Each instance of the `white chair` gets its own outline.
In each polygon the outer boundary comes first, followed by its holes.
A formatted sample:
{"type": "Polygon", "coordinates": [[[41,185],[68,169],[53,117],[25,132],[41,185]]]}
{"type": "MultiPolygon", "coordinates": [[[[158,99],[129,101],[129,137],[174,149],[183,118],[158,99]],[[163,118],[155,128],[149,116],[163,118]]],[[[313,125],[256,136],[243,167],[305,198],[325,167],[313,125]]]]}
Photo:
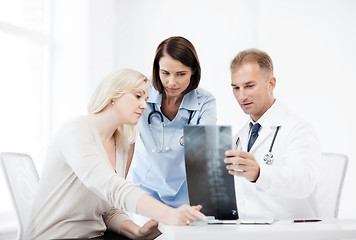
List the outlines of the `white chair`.
{"type": "Polygon", "coordinates": [[[32,159],[29,155],[20,153],[10,153],[0,153],[0,160],[4,175],[6,179],[8,187],[14,207],[16,212],[18,223],[18,229],[17,240],[23,240],[23,230],[27,223],[35,197],[38,187],[39,177],[36,169],[32,159]]]}
{"type": "Polygon", "coordinates": [[[316,213],[318,218],[337,218],[342,190],[346,171],[348,163],[348,158],[346,155],[334,153],[322,153],[321,160],[320,172],[320,176],[319,181],[316,187],[310,198],[312,203],[315,207],[316,213]]]}

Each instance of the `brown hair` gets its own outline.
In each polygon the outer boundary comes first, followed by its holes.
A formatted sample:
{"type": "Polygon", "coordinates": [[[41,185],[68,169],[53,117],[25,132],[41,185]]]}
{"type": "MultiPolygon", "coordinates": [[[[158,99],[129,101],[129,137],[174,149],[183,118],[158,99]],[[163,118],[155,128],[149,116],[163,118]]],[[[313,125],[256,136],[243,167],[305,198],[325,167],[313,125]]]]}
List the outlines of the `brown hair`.
{"type": "Polygon", "coordinates": [[[241,66],[246,63],[249,63],[254,62],[258,64],[260,68],[260,70],[265,72],[265,73],[268,77],[273,76],[273,64],[272,60],[269,55],[265,52],[257,49],[252,48],[239,52],[238,54],[233,60],[230,66],[230,68],[231,72],[238,69],[241,66]]]}
{"type": "Polygon", "coordinates": [[[159,62],[162,57],[167,54],[174,59],[179,61],[186,66],[190,67],[192,71],[192,75],[190,80],[190,84],[184,92],[185,93],[189,92],[197,88],[199,84],[201,76],[201,70],[199,60],[195,49],[192,43],[186,39],[182,37],[178,36],[174,36],[167,39],[161,42],[157,48],[153,64],[152,83],[155,88],[159,93],[163,93],[163,86],[161,80],[159,76],[159,62]]]}

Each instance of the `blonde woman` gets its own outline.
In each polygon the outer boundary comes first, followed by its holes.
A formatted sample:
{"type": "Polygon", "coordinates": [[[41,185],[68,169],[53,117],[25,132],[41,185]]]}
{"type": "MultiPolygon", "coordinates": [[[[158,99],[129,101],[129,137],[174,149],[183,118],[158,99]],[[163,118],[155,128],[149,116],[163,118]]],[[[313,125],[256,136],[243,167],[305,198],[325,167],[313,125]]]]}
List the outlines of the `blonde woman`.
{"type": "Polygon", "coordinates": [[[122,69],[109,74],[98,86],[93,95],[88,108],[88,114],[80,116],[64,124],[58,132],[49,148],[40,182],[38,192],[29,226],[26,232],[26,239],[92,238],[99,237],[103,239],[120,239],[119,235],[113,238],[108,237],[117,233],[134,239],[140,238],[153,239],[161,233],[157,230],[158,221],[168,224],[184,225],[197,219],[206,217],[199,211],[201,206],[191,207],[187,205],[174,209],[158,201],[146,194],[142,190],[125,179],[126,163],[133,156],[128,154],[130,146],[135,140],[137,133],[136,125],[143,112],[147,107],[146,102],[148,98],[149,80],[141,73],[128,69],[122,69]],[[133,212],[153,218],[142,227],[136,225],[126,216],[125,211],[133,212]]]}

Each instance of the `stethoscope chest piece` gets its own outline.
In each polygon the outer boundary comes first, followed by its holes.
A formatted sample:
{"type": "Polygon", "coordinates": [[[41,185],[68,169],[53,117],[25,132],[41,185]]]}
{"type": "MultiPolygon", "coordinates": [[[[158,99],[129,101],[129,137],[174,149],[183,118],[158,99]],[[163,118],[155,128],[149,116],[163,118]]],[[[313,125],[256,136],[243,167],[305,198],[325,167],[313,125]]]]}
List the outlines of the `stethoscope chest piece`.
{"type": "MultiPolygon", "coordinates": [[[[265,163],[265,164],[270,165],[273,163],[274,159],[274,157],[272,153],[273,146],[278,132],[280,128],[280,126],[278,126],[276,130],[272,141],[270,147],[269,152],[265,154],[265,157],[264,155],[263,159],[265,163]]],[[[238,147],[240,140],[239,136],[236,141],[236,146],[238,147]]]]}
{"type": "MultiPolygon", "coordinates": [[[[153,154],[154,153],[159,152],[165,152],[171,149],[168,147],[164,147],[165,143],[164,138],[164,121],[162,113],[158,111],[155,109],[155,105],[153,103],[153,108],[151,112],[149,113],[148,118],[148,123],[149,127],[153,140],[154,143],[156,147],[156,149],[152,149],[153,154]],[[152,118],[155,114],[158,116],[161,122],[161,144],[160,146],[154,135],[154,131],[152,130],[152,126],[151,124],[152,118]]],[[[190,123],[192,118],[193,112],[193,110],[190,110],[190,113],[188,121],[188,126],[190,123]]],[[[179,140],[180,145],[183,146],[184,146],[184,137],[182,136],[179,140]]]]}
{"type": "Polygon", "coordinates": [[[182,136],[179,141],[180,145],[183,146],[184,146],[184,137],[182,136]]]}
{"type": "Polygon", "coordinates": [[[273,162],[273,154],[270,152],[268,152],[264,157],[263,159],[264,161],[267,165],[271,165],[273,162]]]}
{"type": "MultiPolygon", "coordinates": [[[[158,152],[163,152],[163,149],[164,148],[159,148],[156,150],[157,149],[152,149],[152,151],[153,153],[158,152]]],[[[166,151],[170,150],[169,146],[168,148],[167,146],[164,150],[165,151],[166,151]]]]}
{"type": "Polygon", "coordinates": [[[275,132],[271,145],[269,151],[264,157],[263,159],[264,161],[267,165],[271,165],[273,162],[274,161],[272,151],[273,146],[277,135],[280,128],[280,126],[278,126],[275,132]]]}

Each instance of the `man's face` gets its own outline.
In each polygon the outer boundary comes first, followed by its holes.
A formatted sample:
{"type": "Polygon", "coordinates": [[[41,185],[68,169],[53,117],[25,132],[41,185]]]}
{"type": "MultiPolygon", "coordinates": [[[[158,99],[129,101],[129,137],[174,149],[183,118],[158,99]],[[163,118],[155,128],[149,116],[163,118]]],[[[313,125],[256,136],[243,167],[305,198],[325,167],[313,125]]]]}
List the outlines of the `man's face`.
{"type": "Polygon", "coordinates": [[[250,115],[253,120],[256,121],[271,107],[274,101],[273,90],[275,86],[276,81],[273,76],[269,77],[266,76],[257,63],[252,62],[250,63],[246,63],[233,70],[231,74],[231,85],[233,89],[233,93],[240,106],[245,113],[250,115]]]}

